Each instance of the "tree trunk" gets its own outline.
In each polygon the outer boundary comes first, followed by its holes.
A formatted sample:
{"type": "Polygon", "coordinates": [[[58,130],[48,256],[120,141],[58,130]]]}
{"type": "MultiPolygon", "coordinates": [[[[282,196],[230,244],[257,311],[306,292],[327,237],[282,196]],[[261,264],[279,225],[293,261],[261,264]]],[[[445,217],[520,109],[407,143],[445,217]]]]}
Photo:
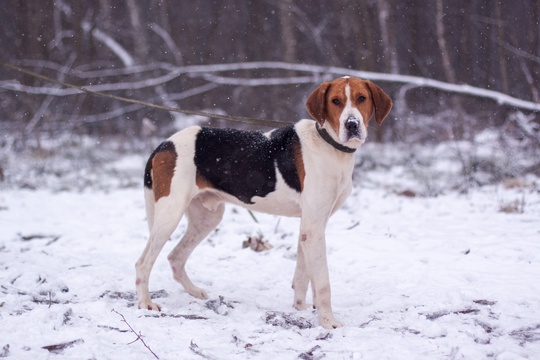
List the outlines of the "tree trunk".
{"type": "Polygon", "coordinates": [[[138,3],[134,0],[127,0],[127,5],[129,13],[130,18],[130,22],[133,29],[132,35],[134,47],[135,54],[138,61],[135,62],[139,63],[145,63],[149,60],[148,57],[148,43],[146,31],[142,24],[140,14],[139,7],[138,3]]]}
{"type": "Polygon", "coordinates": [[[436,28],[437,40],[441,56],[443,69],[445,76],[445,80],[452,83],[456,83],[456,78],[451,63],[447,46],[445,35],[444,17],[444,13],[443,0],[436,0],[436,17],[435,15],[436,28]]]}
{"type": "Polygon", "coordinates": [[[282,43],[284,47],[283,60],[292,63],[296,61],[296,44],[294,32],[294,27],[292,9],[294,5],[292,0],[279,0],[279,10],[281,27],[282,39],[282,43]]]}
{"type": "Polygon", "coordinates": [[[378,8],[378,12],[379,24],[381,33],[380,34],[382,42],[384,56],[385,62],[384,71],[388,71],[392,73],[399,73],[399,67],[396,48],[394,40],[395,36],[391,35],[393,30],[390,27],[390,6],[388,0],[379,0],[377,3],[378,8]]]}

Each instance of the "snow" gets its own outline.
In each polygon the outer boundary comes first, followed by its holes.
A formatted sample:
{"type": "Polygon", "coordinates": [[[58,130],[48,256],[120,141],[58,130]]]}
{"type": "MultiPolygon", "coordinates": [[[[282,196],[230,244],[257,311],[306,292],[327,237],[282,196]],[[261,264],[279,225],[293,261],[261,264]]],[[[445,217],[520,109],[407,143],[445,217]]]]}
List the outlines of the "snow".
{"type": "MultiPolygon", "coordinates": [[[[0,357],[19,359],[153,359],[152,351],[161,359],[321,359],[535,359],[540,353],[540,194],[536,186],[524,182],[515,188],[496,185],[479,187],[464,194],[449,191],[436,197],[404,197],[373,181],[357,180],[353,194],[328,224],[327,235],[333,306],[336,317],[346,325],[330,332],[319,326],[315,310],[294,311],[291,284],[294,269],[298,220],[255,213],[257,224],[243,208],[229,207],[221,226],[195,250],[186,267],[194,282],[206,289],[211,299],[205,301],[189,297],[173,279],[166,257],[186,228],[183,221],[156,262],[149,287],[164,311],[157,313],[135,308],[134,264],[145,244],[147,233],[141,183],[131,179],[76,191],[50,187],[35,190],[6,188],[0,194],[0,357]],[[274,248],[256,253],[241,243],[253,234],[261,234],[274,248]],[[519,200],[523,211],[502,213],[502,205],[519,200]],[[148,349],[136,335],[140,334],[148,349]]],[[[143,167],[143,158],[127,155],[106,168],[130,173],[143,167]]]]}

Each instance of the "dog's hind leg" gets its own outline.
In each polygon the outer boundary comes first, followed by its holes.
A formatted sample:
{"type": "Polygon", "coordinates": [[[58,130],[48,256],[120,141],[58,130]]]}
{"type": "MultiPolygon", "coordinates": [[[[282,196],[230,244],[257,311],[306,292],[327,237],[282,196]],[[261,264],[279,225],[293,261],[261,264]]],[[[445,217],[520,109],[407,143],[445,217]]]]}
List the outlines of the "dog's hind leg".
{"type": "Polygon", "coordinates": [[[139,308],[151,310],[160,310],[160,306],[152,302],[150,297],[148,284],[151,271],[159,253],[170,236],[178,225],[185,211],[190,200],[189,197],[182,199],[176,199],[172,196],[162,198],[154,205],[153,212],[153,219],[149,225],[151,227],[149,239],[145,248],[142,254],[136,263],[136,287],[139,304],[139,308]]]}
{"type": "Polygon", "coordinates": [[[215,229],[222,219],[224,211],[224,204],[213,199],[211,195],[207,196],[201,194],[193,198],[186,212],[188,220],[188,226],[185,234],[181,240],[171,252],[168,257],[173,273],[174,279],[180,283],[189,294],[197,298],[204,299],[208,298],[206,291],[194,285],[188,276],[185,269],[185,265],[188,258],[193,251],[210,232],[215,229]]]}
{"type": "Polygon", "coordinates": [[[155,199],[153,191],[150,189],[146,189],[145,187],[144,191],[145,203],[147,222],[148,226],[148,230],[151,232],[154,219],[154,213],[155,199]]]}

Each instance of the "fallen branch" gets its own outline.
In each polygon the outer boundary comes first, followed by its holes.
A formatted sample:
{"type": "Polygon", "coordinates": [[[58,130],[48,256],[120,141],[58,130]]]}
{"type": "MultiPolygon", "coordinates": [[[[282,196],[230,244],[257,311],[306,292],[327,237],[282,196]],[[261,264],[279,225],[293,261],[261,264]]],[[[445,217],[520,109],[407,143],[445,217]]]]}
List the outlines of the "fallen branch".
{"type": "Polygon", "coordinates": [[[272,311],[267,311],[265,321],[268,325],[277,326],[287,329],[296,328],[301,329],[305,329],[312,328],[313,324],[308,320],[302,317],[294,315],[289,314],[284,312],[272,311]]]}
{"type": "Polygon", "coordinates": [[[466,309],[454,311],[444,311],[446,310],[439,311],[429,314],[424,314],[428,320],[434,320],[439,318],[445,316],[452,314],[456,315],[467,314],[472,314],[477,315],[480,311],[479,309],[469,308],[466,309]]]}
{"type": "Polygon", "coordinates": [[[206,353],[201,349],[200,349],[198,345],[191,340],[190,347],[189,347],[191,351],[193,351],[195,354],[200,356],[205,359],[210,360],[214,360],[218,358],[206,353]]]}
{"type": "Polygon", "coordinates": [[[49,240],[46,245],[49,245],[57,241],[61,236],[59,235],[52,235],[38,234],[34,234],[26,235],[18,234],[18,235],[22,241],[43,240],[49,240]]]}
{"type": "Polygon", "coordinates": [[[228,310],[224,308],[234,309],[234,307],[233,303],[237,303],[233,301],[225,301],[224,297],[220,295],[218,299],[214,300],[208,300],[205,304],[205,305],[208,309],[213,310],[216,314],[225,316],[228,315],[228,310]]]}
{"type": "Polygon", "coordinates": [[[45,346],[41,347],[44,349],[54,354],[61,354],[65,349],[73,346],[77,344],[84,343],[84,339],[77,339],[75,340],[63,343],[45,346]]]}
{"type": "Polygon", "coordinates": [[[315,352],[320,350],[321,348],[321,346],[320,345],[316,345],[307,351],[299,355],[298,358],[304,360],[311,360],[320,359],[326,356],[324,355],[326,354],[322,354],[318,356],[317,356],[314,354],[315,352]]]}
{"type": "Polygon", "coordinates": [[[509,333],[509,335],[520,340],[520,345],[522,346],[528,342],[535,342],[540,341],[540,323],[532,326],[524,328],[517,329],[509,333]]]}
{"type": "Polygon", "coordinates": [[[185,315],[183,314],[168,314],[160,312],[161,313],[157,314],[144,315],[144,317],[159,318],[169,317],[170,318],[181,318],[189,320],[208,320],[208,318],[203,316],[192,314],[185,315]]]}
{"type": "Polygon", "coordinates": [[[2,351],[0,353],[0,358],[5,358],[9,356],[10,350],[9,352],[10,346],[11,345],[7,344],[2,348],[2,351]]]}
{"type": "Polygon", "coordinates": [[[110,311],[113,312],[121,316],[123,322],[128,326],[132,333],[136,335],[138,337],[133,341],[128,344],[128,345],[140,340],[145,347],[152,353],[156,359],[160,359],[159,358],[151,349],[142,338],[143,337],[141,333],[137,333],[127,321],[124,316],[124,315],[113,309],[110,311]]]}

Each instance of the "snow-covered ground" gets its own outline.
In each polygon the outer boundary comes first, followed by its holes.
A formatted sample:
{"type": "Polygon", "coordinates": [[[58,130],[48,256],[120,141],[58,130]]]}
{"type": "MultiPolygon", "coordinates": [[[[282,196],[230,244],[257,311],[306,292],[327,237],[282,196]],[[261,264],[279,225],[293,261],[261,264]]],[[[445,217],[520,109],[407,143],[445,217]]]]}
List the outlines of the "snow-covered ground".
{"type": "MultiPolygon", "coordinates": [[[[346,326],[329,332],[318,325],[316,312],[293,310],[291,282],[294,269],[298,220],[257,214],[257,224],[244,209],[229,207],[222,225],[197,248],[187,264],[192,280],[207,290],[211,300],[205,301],[190,297],[172,278],[166,256],[179,239],[185,226],[183,221],[157,260],[149,287],[164,311],[157,313],[135,308],[134,264],[145,244],[147,233],[142,192],[142,157],[130,156],[116,163],[113,173],[135,173],[134,177],[87,188],[80,179],[67,187],[50,185],[34,190],[6,187],[0,191],[0,357],[19,359],[153,359],[155,355],[161,359],[469,359],[540,359],[540,191],[533,178],[473,189],[464,195],[451,190],[434,197],[421,197],[405,185],[397,190],[381,185],[384,172],[372,174],[371,181],[359,181],[347,203],[329,222],[327,237],[333,304],[336,317],[346,326]],[[244,240],[252,234],[261,234],[274,248],[260,253],[241,246],[244,240]]],[[[107,176],[90,173],[85,178],[107,176]]]]}

